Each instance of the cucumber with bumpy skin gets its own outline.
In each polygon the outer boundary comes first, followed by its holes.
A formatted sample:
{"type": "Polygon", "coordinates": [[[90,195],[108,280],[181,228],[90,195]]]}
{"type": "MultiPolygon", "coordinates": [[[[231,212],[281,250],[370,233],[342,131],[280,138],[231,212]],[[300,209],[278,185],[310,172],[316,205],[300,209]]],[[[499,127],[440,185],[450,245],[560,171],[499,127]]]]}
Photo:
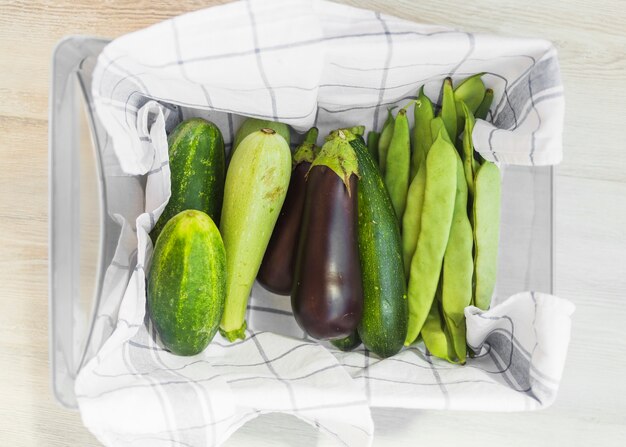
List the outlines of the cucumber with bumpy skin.
{"type": "Polygon", "coordinates": [[[169,162],[171,174],[171,196],[164,210],[151,233],[151,239],[155,242],[166,223],[174,216],[184,210],[193,209],[205,212],[215,223],[219,225],[223,196],[225,173],[225,152],[223,139],[220,130],[212,123],[200,118],[194,118],[182,121],[168,137],[169,162]]]}
{"type": "Polygon", "coordinates": [[[170,219],[157,239],[147,280],[147,296],[148,312],[165,347],[175,354],[182,355],[194,355],[200,353],[213,338],[217,331],[222,314],[226,291],[226,265],[224,245],[217,227],[207,214],[196,210],[186,210],[170,219]]]}

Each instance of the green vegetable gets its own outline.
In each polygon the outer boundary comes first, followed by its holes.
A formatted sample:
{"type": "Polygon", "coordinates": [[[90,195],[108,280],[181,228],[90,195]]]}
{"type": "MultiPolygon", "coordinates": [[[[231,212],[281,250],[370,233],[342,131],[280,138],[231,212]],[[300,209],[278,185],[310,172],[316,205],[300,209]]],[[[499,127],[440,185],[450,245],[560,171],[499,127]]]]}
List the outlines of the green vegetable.
{"type": "Polygon", "coordinates": [[[434,117],[434,112],[432,103],[428,97],[424,94],[424,87],[422,85],[418,95],[418,99],[415,103],[414,108],[413,148],[412,153],[410,179],[411,183],[417,173],[421,164],[425,161],[427,153],[433,142],[433,137],[431,131],[431,122],[434,117]]]}
{"type": "Polygon", "coordinates": [[[453,144],[451,139],[447,132],[444,122],[441,117],[436,117],[431,122],[431,131],[433,135],[440,135],[447,143],[453,144]]]}
{"type": "Polygon", "coordinates": [[[462,142],[463,164],[465,179],[469,190],[470,198],[473,198],[474,194],[474,180],[476,164],[474,157],[474,150],[472,138],[472,134],[475,122],[474,118],[471,112],[464,102],[461,102],[461,106],[465,119],[465,127],[462,142]]]}
{"type": "Polygon", "coordinates": [[[373,160],[378,164],[378,146],[380,137],[380,133],[373,131],[369,131],[367,137],[367,144],[368,150],[373,160]]]}
{"type": "Polygon", "coordinates": [[[426,182],[420,229],[416,249],[412,259],[408,285],[409,315],[408,333],[404,345],[409,345],[414,342],[421,330],[430,310],[438,283],[444,254],[447,244],[453,215],[456,192],[456,177],[457,161],[455,148],[440,132],[429,152],[426,161],[426,182]]]}
{"type": "Polygon", "coordinates": [[[230,341],[240,338],[245,338],[245,315],[248,297],[285,198],[289,183],[291,171],[291,153],[287,142],[273,130],[265,128],[248,135],[240,144],[232,158],[227,172],[222,217],[220,228],[226,249],[228,278],[226,304],[219,331],[230,341]]]}
{"type": "Polygon", "coordinates": [[[238,129],[232,146],[231,159],[234,153],[234,152],[245,138],[250,134],[265,128],[274,130],[276,133],[284,138],[288,145],[290,144],[290,131],[288,126],[282,123],[254,118],[247,118],[238,129]]]}
{"type": "Polygon", "coordinates": [[[393,130],[393,135],[389,145],[384,180],[396,213],[397,219],[401,222],[406,204],[409,177],[410,161],[410,130],[405,107],[400,110],[396,117],[393,130]]]}
{"type": "Polygon", "coordinates": [[[455,97],[451,78],[447,77],[444,81],[442,89],[442,105],[440,115],[444,123],[448,135],[453,143],[457,136],[457,118],[455,97]]]}
{"type": "Polygon", "coordinates": [[[481,103],[474,113],[475,119],[486,119],[492,103],[494,93],[492,89],[486,89],[484,97],[481,103]]]}
{"type": "Polygon", "coordinates": [[[199,118],[194,118],[181,122],[168,137],[168,147],[171,178],[171,196],[162,214],[151,232],[151,237],[154,243],[166,224],[171,218],[184,210],[193,209],[207,213],[215,222],[219,222],[222,204],[225,173],[225,155],[224,144],[221,132],[214,124],[199,118]]]}
{"type": "Polygon", "coordinates": [[[221,236],[215,224],[207,214],[196,210],[187,210],[178,214],[168,221],[157,239],[147,280],[147,296],[148,312],[165,347],[175,354],[182,355],[195,355],[204,350],[217,331],[222,314],[226,292],[226,266],[225,251],[221,236]]]}
{"type": "Polygon", "coordinates": [[[349,142],[355,151],[359,165],[360,176],[358,187],[358,245],[363,287],[363,314],[358,327],[359,336],[368,349],[381,357],[388,357],[398,352],[402,347],[407,332],[407,307],[406,284],[403,279],[403,269],[400,236],[397,219],[388,193],[376,164],[361,141],[356,138],[349,142]]]}
{"type": "MultiPolygon", "coordinates": [[[[441,300],[434,299],[421,331],[421,335],[424,341],[425,346],[431,354],[437,357],[448,361],[452,363],[458,363],[455,352],[453,343],[444,319],[442,317],[441,300]]],[[[437,288],[437,298],[441,295],[441,287],[437,288]]]]}
{"type": "Polygon", "coordinates": [[[461,106],[461,102],[464,102],[471,112],[474,113],[483,101],[486,91],[485,86],[481,78],[485,73],[478,73],[463,80],[454,90],[454,95],[456,103],[457,125],[458,130],[462,129],[464,125],[463,121],[465,116],[461,106]]]}
{"type": "Polygon", "coordinates": [[[341,339],[331,340],[331,344],[343,351],[351,351],[357,347],[361,344],[361,340],[359,336],[358,331],[355,331],[346,337],[341,339]]]}
{"type": "Polygon", "coordinates": [[[496,279],[497,261],[500,223],[500,208],[501,182],[499,169],[495,164],[485,161],[478,170],[475,180],[475,193],[473,211],[474,215],[475,273],[474,271],[475,285],[474,301],[476,306],[484,310],[489,308],[495,285],[496,279]]]}
{"type": "Polygon", "coordinates": [[[443,277],[441,294],[443,313],[449,335],[452,339],[457,358],[461,363],[465,363],[466,355],[466,330],[464,310],[471,303],[472,295],[473,263],[473,236],[472,227],[467,215],[468,189],[464,176],[463,166],[460,158],[457,154],[457,170],[456,192],[453,216],[447,245],[444,256],[442,273],[443,277]]]}
{"type": "Polygon", "coordinates": [[[394,119],[392,111],[395,107],[391,108],[388,108],[388,115],[380,135],[378,146],[378,160],[381,173],[384,175],[386,167],[387,159],[387,154],[391,140],[393,135],[394,127],[394,119]]]}
{"type": "Polygon", "coordinates": [[[403,255],[405,276],[408,281],[412,258],[415,251],[420,230],[422,211],[426,181],[426,164],[422,162],[418,171],[409,188],[407,196],[407,203],[403,218],[402,233],[402,239],[403,255]]]}

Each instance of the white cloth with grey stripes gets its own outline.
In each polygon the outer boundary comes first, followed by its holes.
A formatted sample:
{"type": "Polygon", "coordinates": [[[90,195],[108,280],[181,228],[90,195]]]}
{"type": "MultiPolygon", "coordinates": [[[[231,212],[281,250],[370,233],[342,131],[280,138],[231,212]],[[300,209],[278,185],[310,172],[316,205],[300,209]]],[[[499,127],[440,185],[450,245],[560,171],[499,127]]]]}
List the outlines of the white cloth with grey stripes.
{"type": "Polygon", "coordinates": [[[370,445],[374,430],[370,410],[372,406],[429,409],[512,411],[542,408],[554,402],[569,340],[572,303],[544,293],[521,291],[486,312],[467,307],[468,343],[480,353],[463,367],[433,359],[420,343],[384,361],[361,349],[346,354],[306,338],[293,319],[288,298],[276,296],[254,285],[248,313],[249,328],[246,340],[230,344],[218,335],[201,355],[179,358],[163,349],[145,312],[145,279],[152,249],[148,234],[169,199],[170,179],[166,135],[181,119],[199,115],[219,125],[228,147],[244,115],[279,120],[301,133],[316,124],[322,136],[333,128],[362,124],[380,130],[388,106],[407,104],[423,83],[430,98],[437,98],[442,79],[449,75],[456,81],[476,72],[484,72],[484,82],[496,92],[488,121],[478,120],[472,137],[484,158],[512,165],[544,165],[558,163],[562,157],[563,94],[555,48],[548,41],[473,34],[438,26],[416,24],[390,16],[323,1],[270,1],[237,2],[184,15],[114,40],[100,56],[93,80],[94,109],[109,135],[108,142],[127,174],[145,181],[145,212],[133,220],[115,216],[123,229],[113,267],[132,271],[123,299],[99,309],[111,327],[77,377],[76,392],[83,420],[100,441],[109,446],[219,445],[247,421],[267,412],[285,412],[299,417],[345,446],[370,445]]]}

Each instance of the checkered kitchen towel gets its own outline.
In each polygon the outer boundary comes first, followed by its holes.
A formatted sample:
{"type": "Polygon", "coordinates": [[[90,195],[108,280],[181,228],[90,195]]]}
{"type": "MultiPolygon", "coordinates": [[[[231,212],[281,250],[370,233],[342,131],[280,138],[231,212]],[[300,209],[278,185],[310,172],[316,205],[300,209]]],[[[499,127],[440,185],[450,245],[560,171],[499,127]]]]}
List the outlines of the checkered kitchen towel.
{"type": "Polygon", "coordinates": [[[255,285],[249,307],[247,339],[230,344],[218,335],[205,352],[193,357],[175,357],[162,348],[145,312],[145,280],[152,248],[148,234],[169,198],[170,175],[165,134],[187,116],[204,116],[221,127],[228,146],[243,115],[281,120],[301,132],[316,124],[322,136],[332,128],[360,124],[380,130],[388,106],[406,104],[424,83],[429,96],[436,99],[443,77],[452,76],[456,81],[476,72],[485,72],[484,81],[496,92],[489,122],[479,120],[474,131],[475,144],[485,158],[512,165],[555,164],[561,160],[563,101],[556,51],[548,42],[468,33],[438,26],[420,25],[374,12],[321,1],[256,1],[233,3],[181,16],[115,40],[100,55],[93,82],[94,108],[109,136],[104,152],[116,154],[125,174],[145,181],[145,212],[135,219],[117,215],[122,231],[115,260],[106,273],[118,269],[127,272],[128,284],[121,302],[112,295],[103,297],[96,331],[101,341],[77,378],[76,393],[84,423],[107,446],[199,446],[220,444],[247,421],[265,412],[286,412],[304,420],[345,446],[370,445],[374,431],[370,406],[447,409],[512,411],[542,408],[554,401],[569,340],[571,303],[542,293],[521,292],[486,312],[467,307],[468,343],[481,353],[462,368],[431,357],[420,344],[382,361],[362,349],[346,354],[306,338],[293,319],[288,298],[273,295],[255,285]]]}

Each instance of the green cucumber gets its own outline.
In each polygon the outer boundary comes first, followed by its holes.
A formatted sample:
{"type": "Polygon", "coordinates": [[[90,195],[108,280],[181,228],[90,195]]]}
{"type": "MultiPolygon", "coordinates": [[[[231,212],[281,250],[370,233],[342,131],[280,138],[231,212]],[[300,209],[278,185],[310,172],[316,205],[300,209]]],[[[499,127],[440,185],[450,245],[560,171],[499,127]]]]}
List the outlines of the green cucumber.
{"type": "Polygon", "coordinates": [[[164,210],[150,234],[154,243],[166,224],[171,218],[184,210],[193,209],[202,211],[209,215],[214,222],[219,223],[222,204],[225,173],[225,154],[223,138],[221,133],[217,126],[201,118],[192,118],[179,124],[169,136],[168,141],[169,162],[171,175],[171,196],[164,210]]]}
{"type": "Polygon", "coordinates": [[[212,219],[205,213],[195,210],[187,210],[178,214],[168,221],[157,239],[147,280],[147,294],[148,312],[165,347],[176,355],[194,355],[202,352],[213,338],[218,329],[223,310],[226,293],[226,264],[224,244],[217,228],[212,219]]]}
{"type": "Polygon", "coordinates": [[[284,138],[271,129],[265,128],[250,134],[242,141],[231,159],[226,178],[223,209],[220,227],[226,251],[227,265],[227,295],[224,312],[220,326],[220,333],[229,340],[233,341],[238,338],[245,338],[245,316],[248,298],[285,198],[290,180],[292,164],[290,148],[284,138]]]}
{"type": "Polygon", "coordinates": [[[366,348],[383,358],[396,354],[402,347],[407,331],[408,305],[404,276],[400,230],[393,206],[380,172],[363,141],[359,138],[354,138],[350,144],[356,151],[361,176],[358,189],[358,240],[363,286],[364,300],[363,315],[358,328],[358,333],[366,348]]]}

